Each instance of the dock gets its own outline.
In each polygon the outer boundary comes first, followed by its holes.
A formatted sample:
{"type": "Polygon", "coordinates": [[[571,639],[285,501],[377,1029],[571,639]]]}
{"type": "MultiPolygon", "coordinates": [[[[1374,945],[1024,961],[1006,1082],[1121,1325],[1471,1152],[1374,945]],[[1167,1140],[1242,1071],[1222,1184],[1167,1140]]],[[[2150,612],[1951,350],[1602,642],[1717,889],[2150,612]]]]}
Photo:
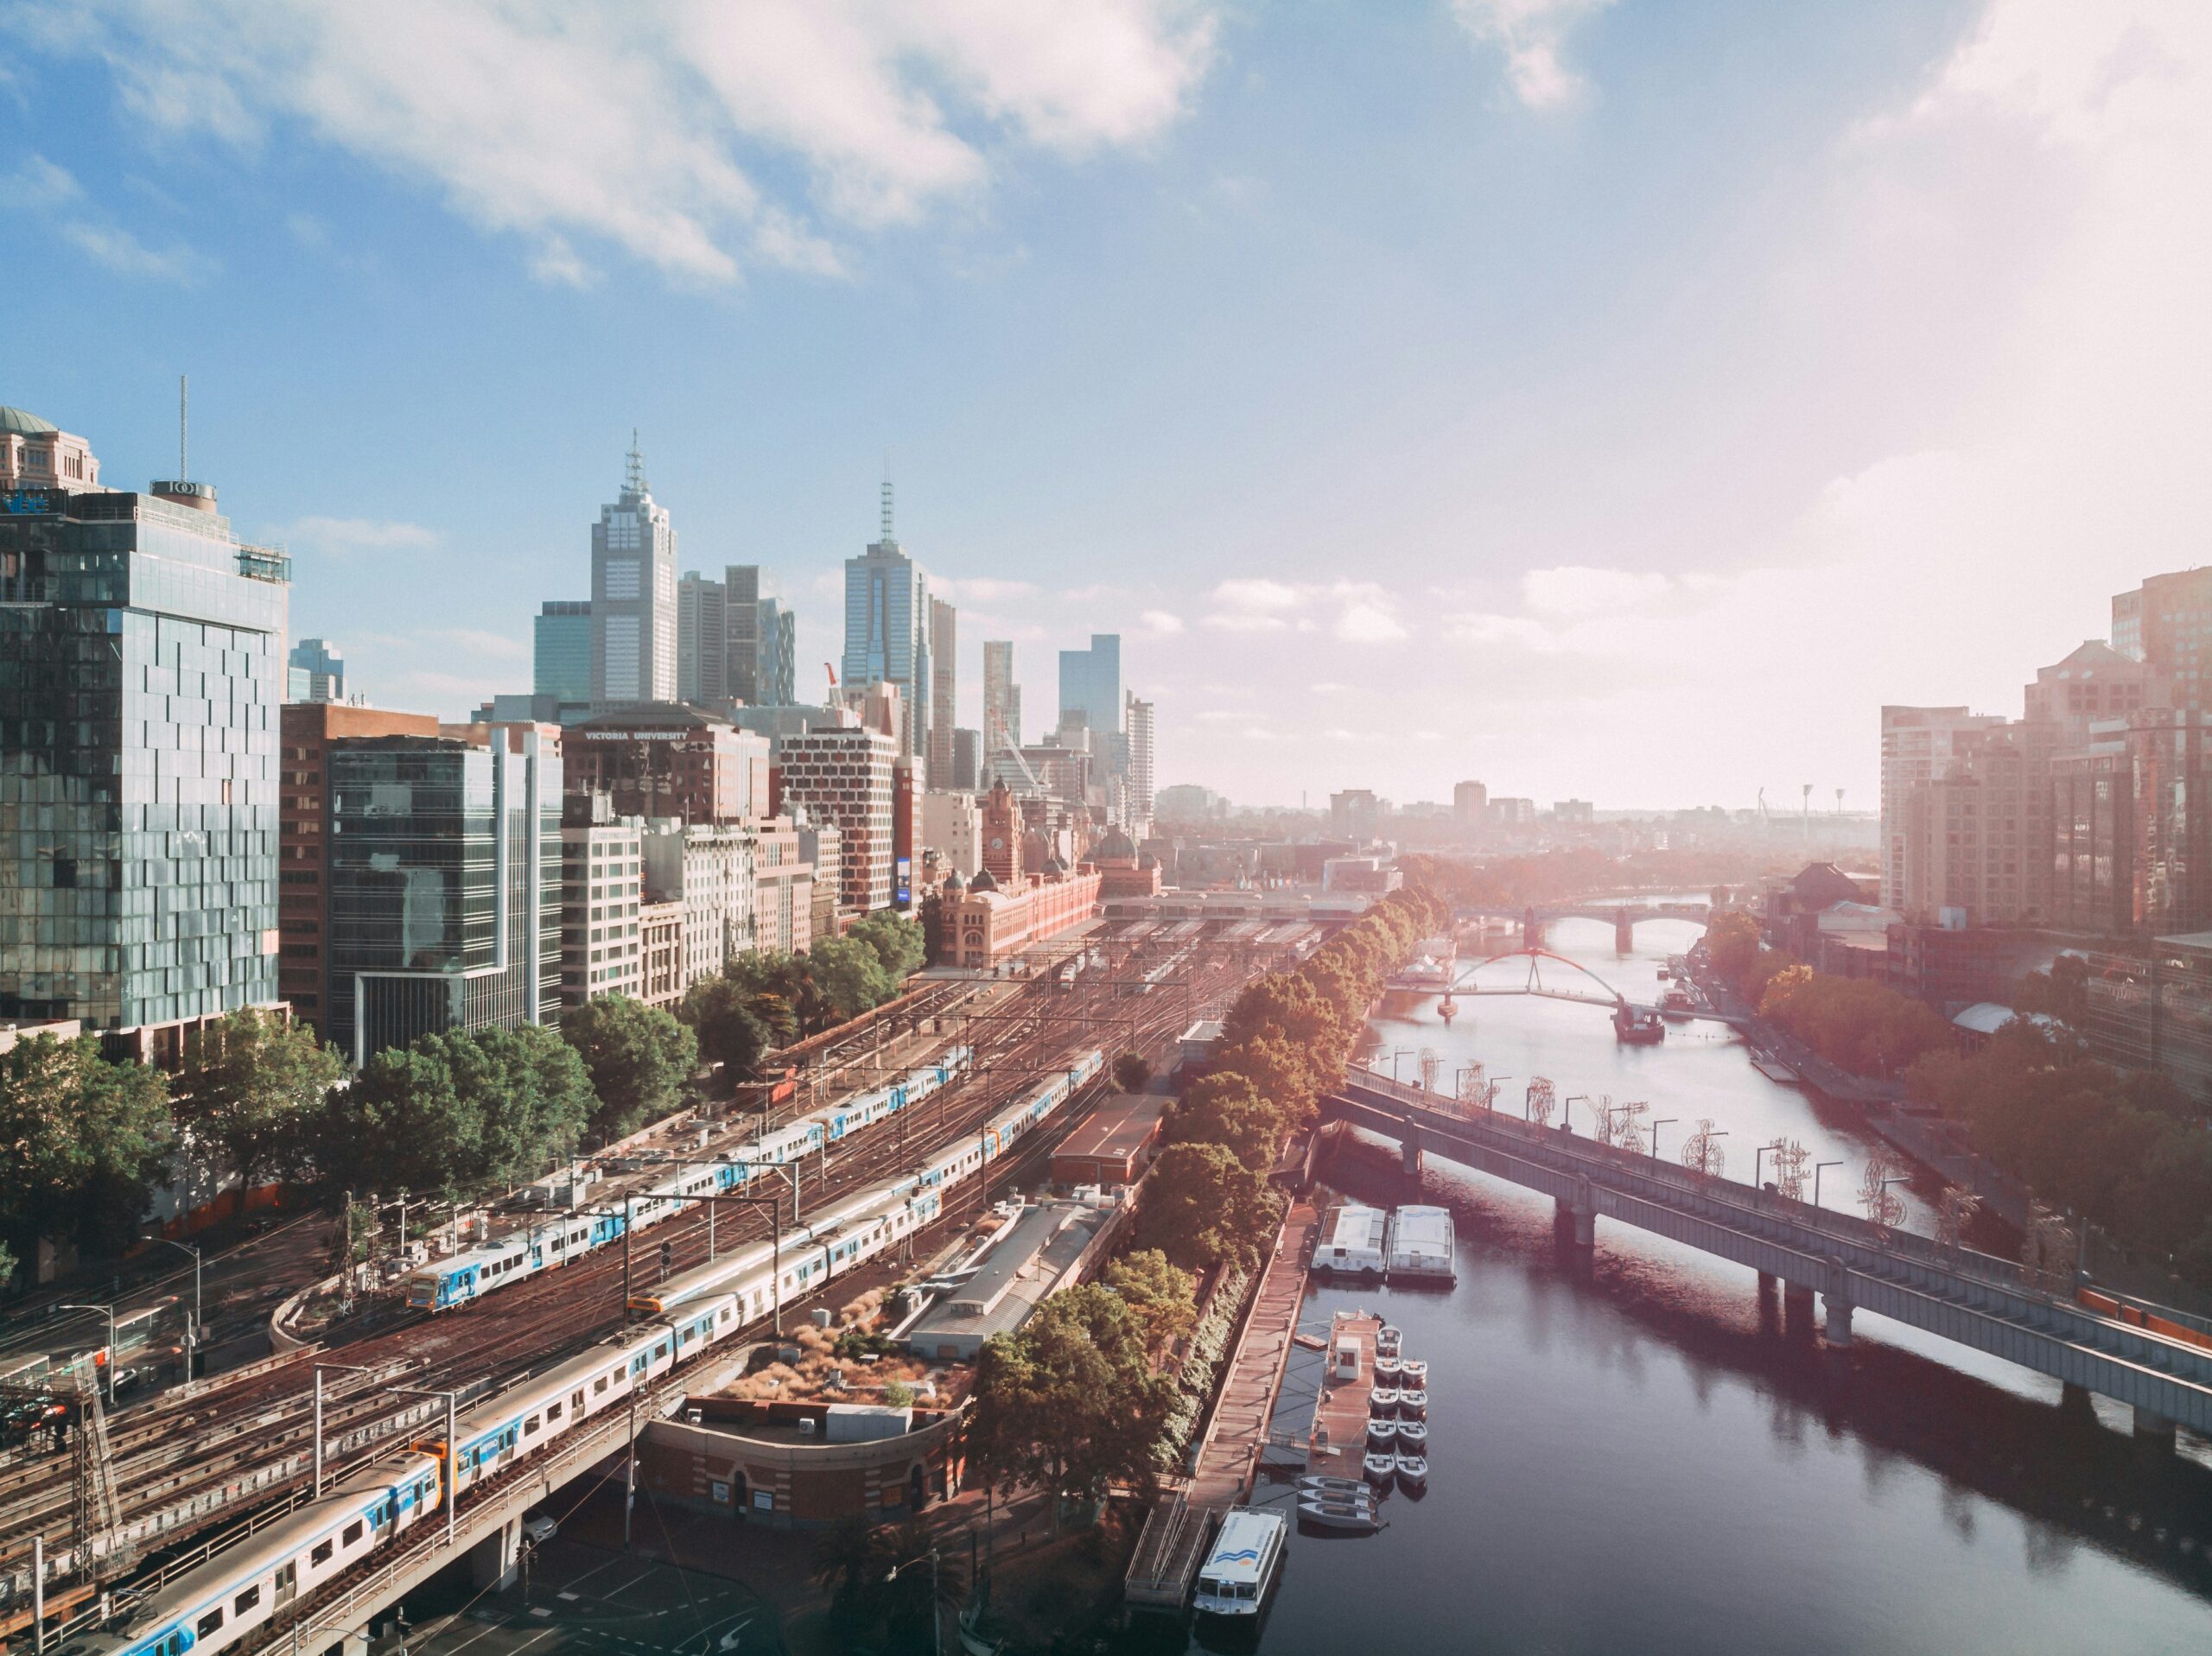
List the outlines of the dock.
{"type": "Polygon", "coordinates": [[[1754,1068],[1765,1077],[1778,1083],[1793,1084],[1800,1080],[1796,1071],[1779,1061],[1764,1056],[1755,1056],[1751,1061],[1754,1068]]]}
{"type": "Polygon", "coordinates": [[[1185,1606],[1215,1528],[1224,1513],[1247,1499],[1254,1482],[1285,1366],[1294,1347],[1319,1214],[1302,1199],[1290,1207],[1224,1369],[1222,1385],[1187,1482],[1165,1480],[1138,1541],[1124,1580],[1124,1601],[1128,1606],[1179,1612],[1185,1606]]]}
{"type": "Polygon", "coordinates": [[[1306,1469],[1309,1472],[1357,1478],[1362,1475],[1370,1405],[1377,1332],[1383,1324],[1380,1316],[1363,1311],[1338,1312],[1332,1320],[1327,1368],[1317,1399],[1307,1447],[1306,1469]],[[1334,1379],[1335,1353],[1344,1341],[1356,1342],[1359,1354],[1357,1379],[1339,1381],[1334,1379]]]}

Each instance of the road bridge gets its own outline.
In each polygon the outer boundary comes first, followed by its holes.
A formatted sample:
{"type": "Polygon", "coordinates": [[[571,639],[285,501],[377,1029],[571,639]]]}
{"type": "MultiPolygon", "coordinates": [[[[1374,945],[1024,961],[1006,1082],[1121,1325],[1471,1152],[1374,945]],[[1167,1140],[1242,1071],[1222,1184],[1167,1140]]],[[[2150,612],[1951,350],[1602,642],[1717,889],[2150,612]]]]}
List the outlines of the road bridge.
{"type": "MultiPolygon", "coordinates": [[[[2170,1436],[2175,1422],[2212,1434],[2212,1346],[2199,1346],[2107,1317],[2074,1301],[2070,1281],[2055,1293],[2019,1264],[1887,1228],[1752,1187],[1486,1110],[1462,1108],[1446,1098],[1357,1069],[1323,1105],[1323,1116],[1398,1141],[1409,1171],[1427,1152],[1553,1196],[1578,1246],[1590,1247],[1600,1215],[1684,1243],[1782,1280],[1786,1299],[1809,1313],[1815,1291],[1824,1298],[1829,1341],[1848,1342],[1854,1309],[1866,1310],[2133,1405],[2139,1434],[2170,1436]]],[[[2179,1312],[2166,1312],[2180,1327],[2206,1326],[2179,1312]]]]}
{"type": "Polygon", "coordinates": [[[1455,909],[1455,918],[1481,920],[1503,920],[1521,925],[1524,944],[1533,947],[1542,942],[1548,925],[1560,919],[1586,919],[1614,925],[1617,950],[1625,954],[1632,949],[1634,926],[1645,921],[1664,919],[1688,921],[1702,925],[1710,920],[1713,904],[1707,901],[1624,897],[1618,898],[1598,898],[1513,907],[1472,905],[1455,909]]]}

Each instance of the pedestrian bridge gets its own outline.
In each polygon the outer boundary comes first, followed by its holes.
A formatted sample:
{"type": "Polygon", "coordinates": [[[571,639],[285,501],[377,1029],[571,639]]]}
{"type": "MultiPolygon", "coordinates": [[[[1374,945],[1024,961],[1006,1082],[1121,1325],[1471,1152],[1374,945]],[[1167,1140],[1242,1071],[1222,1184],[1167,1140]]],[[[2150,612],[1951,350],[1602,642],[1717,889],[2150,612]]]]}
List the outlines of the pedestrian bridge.
{"type": "MultiPolygon", "coordinates": [[[[1751,1186],[1471,1106],[1355,1068],[1323,1107],[1323,1117],[1399,1141],[1410,1171],[1427,1152],[1554,1197],[1580,1245],[1589,1246],[1600,1215],[1687,1244],[1783,1281],[1786,1298],[1809,1312],[1813,1292],[1824,1296],[1829,1341],[1848,1342],[1853,1310],[1864,1309],[2133,1405],[2139,1431],[2170,1433],[2173,1422],[2212,1435],[2212,1342],[2202,1347],[2107,1317],[2075,1301],[2071,1281],[2059,1281],[2056,1293],[2018,1263],[1887,1228],[1751,1186]]],[[[2178,1326],[2203,1329],[2200,1320],[2165,1311],[2178,1326]]]]}
{"type": "MultiPolygon", "coordinates": [[[[1633,1004],[1587,965],[1540,948],[1529,947],[1496,955],[1481,961],[1452,963],[1448,975],[1434,978],[1402,974],[1390,980],[1389,987],[1395,990],[1437,993],[1459,999],[1500,996],[1534,997],[1590,1005],[1612,1012],[1626,1008],[1646,1012],[1661,1009],[1633,1004]],[[1478,977],[1484,968],[1508,961],[1525,961],[1526,972],[1518,982],[1503,981],[1497,974],[1486,984],[1478,977]]],[[[1664,1015],[1673,1020],[1701,1019],[1742,1029],[1748,1018],[1699,1006],[1667,1011],[1664,1015]]]]}

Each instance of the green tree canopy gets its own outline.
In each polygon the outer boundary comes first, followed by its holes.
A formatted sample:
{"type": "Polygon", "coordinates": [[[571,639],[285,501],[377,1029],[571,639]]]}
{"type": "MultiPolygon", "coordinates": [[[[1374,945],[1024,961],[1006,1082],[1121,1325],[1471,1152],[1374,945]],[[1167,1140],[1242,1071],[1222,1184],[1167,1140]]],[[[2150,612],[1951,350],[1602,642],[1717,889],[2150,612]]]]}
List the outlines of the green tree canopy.
{"type": "Polygon", "coordinates": [[[921,923],[889,909],[871,913],[855,923],[845,934],[849,939],[863,942],[874,951],[894,991],[903,979],[923,965],[926,955],[926,940],[921,923]]]}
{"type": "Polygon", "coordinates": [[[41,1236],[67,1237],[88,1251],[111,1251],[134,1234],[152,1187],[164,1177],[176,1142],[163,1074],[134,1062],[113,1063],[102,1057],[98,1037],[87,1033],[66,1042],[44,1034],[18,1043],[0,1056],[0,1230],[25,1258],[41,1236]]]}
{"type": "Polygon", "coordinates": [[[1156,1356],[1166,1352],[1196,1324],[1196,1276],[1171,1264],[1159,1249],[1135,1250],[1109,1264],[1102,1278],[1106,1286],[1118,1293],[1140,1323],[1147,1351],[1156,1356]]]}
{"type": "Polygon", "coordinates": [[[1180,1143],[1167,1147],[1154,1164],[1138,1215],[1138,1237],[1142,1247],[1159,1248],[1173,1264],[1192,1271],[1255,1253],[1274,1212],[1274,1202],[1262,1176],[1241,1162],[1230,1148],[1215,1143],[1180,1143]]]}
{"type": "Polygon", "coordinates": [[[849,936],[817,940],[807,956],[810,974],[830,1009],[841,1019],[853,1018],[891,998],[893,980],[887,971],[877,950],[863,939],[849,936]]]}
{"type": "Polygon", "coordinates": [[[213,1146],[244,1191],[257,1188],[269,1175],[296,1173],[303,1164],[310,1126],[321,1111],[328,1091],[345,1076],[346,1064],[335,1047],[320,1043],[312,1029],[255,1008],[232,1011],[202,1028],[197,1054],[181,1080],[177,1114],[198,1142],[213,1146]]]}
{"type": "Polygon", "coordinates": [[[1128,1094],[1142,1093],[1149,1085],[1154,1075],[1151,1065],[1142,1054],[1133,1050],[1127,1050],[1116,1056],[1113,1064],[1115,1084],[1120,1091],[1128,1094]]]}
{"type": "Polygon", "coordinates": [[[698,1064],[700,1043],[692,1030],[663,1010],[621,995],[607,995],[571,1009],[563,1018],[562,1036],[582,1059],[598,1103],[588,1128],[602,1142],[610,1142],[675,1112],[698,1064]]]}
{"type": "Polygon", "coordinates": [[[723,1068],[725,1080],[733,1082],[751,1077],[770,1039],[769,1031],[753,1008],[760,1001],[777,998],[753,994],[740,982],[727,976],[702,980],[691,986],[682,1004],[681,1018],[696,1034],[696,1049],[700,1056],[723,1068]]]}

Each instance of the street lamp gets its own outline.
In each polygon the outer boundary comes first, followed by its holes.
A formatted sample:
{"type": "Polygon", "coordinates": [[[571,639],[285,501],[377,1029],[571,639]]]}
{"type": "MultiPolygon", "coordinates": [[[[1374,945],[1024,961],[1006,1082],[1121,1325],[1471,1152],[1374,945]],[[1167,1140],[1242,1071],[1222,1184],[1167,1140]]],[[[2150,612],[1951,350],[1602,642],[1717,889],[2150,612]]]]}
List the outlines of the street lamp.
{"type": "Polygon", "coordinates": [[[1562,1108],[1562,1130],[1571,1132],[1572,1111],[1572,1105],[1579,1100],[1587,1104],[1591,1102],[1589,1095],[1569,1095],[1564,1101],[1562,1108]]]}
{"type": "Polygon", "coordinates": [[[112,1304],[65,1304],[55,1306],[56,1310],[91,1311],[105,1315],[108,1325],[105,1363],[107,1401],[111,1408],[116,1399],[116,1371],[118,1355],[116,1312],[112,1304]]]}
{"type": "Polygon", "coordinates": [[[1820,1184],[1821,1170],[1827,1166],[1842,1166],[1847,1164],[1843,1159],[1838,1159],[1823,1162],[1816,1162],[1815,1171],[1815,1177],[1813,1204],[1817,1209],[1820,1206],[1820,1184]]]}
{"type": "Polygon", "coordinates": [[[1658,1160],[1658,1129],[1664,1125],[1679,1124],[1679,1118],[1656,1118],[1650,1124],[1652,1138],[1650,1154],[1653,1160],[1658,1160]]]}
{"type": "Polygon", "coordinates": [[[188,1347],[188,1382],[197,1377],[197,1353],[201,1342],[202,1318],[202,1254],[198,1247],[158,1235],[151,1235],[145,1240],[156,1244],[176,1247],[190,1254],[194,1263],[194,1312],[188,1347]]]}
{"type": "MultiPolygon", "coordinates": [[[[930,1608],[932,1622],[933,1649],[937,1656],[942,1656],[942,1623],[938,1575],[938,1551],[933,1546],[927,1556],[931,1567],[931,1593],[930,1608]]],[[[887,1574],[886,1583],[895,1582],[899,1568],[921,1562],[920,1555],[892,1565],[887,1574]]]]}

